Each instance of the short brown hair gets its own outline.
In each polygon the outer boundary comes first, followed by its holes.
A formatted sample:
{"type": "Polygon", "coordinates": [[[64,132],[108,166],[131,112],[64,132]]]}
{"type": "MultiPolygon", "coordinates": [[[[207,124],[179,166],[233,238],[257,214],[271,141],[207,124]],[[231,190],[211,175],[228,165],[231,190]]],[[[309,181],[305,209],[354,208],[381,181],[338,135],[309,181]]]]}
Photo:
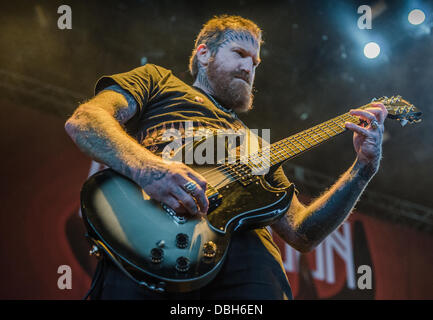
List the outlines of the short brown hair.
{"type": "Polygon", "coordinates": [[[206,23],[203,26],[195,41],[194,49],[190,58],[189,67],[190,72],[194,79],[196,78],[198,71],[198,63],[196,55],[196,49],[201,44],[206,44],[210,51],[212,56],[216,54],[220,45],[225,41],[225,37],[228,31],[240,32],[245,31],[249,32],[254,37],[257,39],[259,45],[263,44],[262,37],[262,30],[252,21],[239,16],[227,15],[222,15],[220,16],[215,16],[206,23]]]}

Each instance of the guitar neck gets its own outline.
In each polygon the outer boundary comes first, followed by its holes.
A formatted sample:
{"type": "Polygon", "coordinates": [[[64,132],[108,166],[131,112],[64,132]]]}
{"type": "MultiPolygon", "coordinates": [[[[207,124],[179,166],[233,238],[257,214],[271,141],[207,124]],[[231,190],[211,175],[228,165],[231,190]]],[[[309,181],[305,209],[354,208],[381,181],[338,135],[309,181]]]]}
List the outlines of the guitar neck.
{"type": "Polygon", "coordinates": [[[344,124],[346,122],[352,122],[357,124],[361,123],[358,117],[352,116],[348,113],[344,114],[305,130],[274,143],[270,147],[270,157],[271,165],[275,165],[287,160],[291,159],[306,151],[307,151],[333,138],[347,130],[344,124]]]}
{"type": "MultiPolygon", "coordinates": [[[[262,146],[260,151],[246,156],[245,159],[250,169],[260,172],[264,169],[280,164],[285,161],[293,158],[317,146],[346,131],[345,122],[351,122],[356,124],[365,123],[359,117],[350,115],[350,113],[346,113],[293,135],[267,146],[262,146]]],[[[378,102],[383,103],[388,112],[387,118],[398,120],[402,126],[408,123],[417,123],[421,121],[422,112],[409,102],[400,96],[394,96],[390,98],[385,97],[371,100],[378,102]]],[[[357,108],[364,109],[371,106],[368,104],[357,108]]]]}
{"type": "Polygon", "coordinates": [[[269,156],[270,166],[278,165],[285,161],[293,158],[325,142],[347,130],[344,124],[346,122],[351,122],[357,124],[361,122],[359,118],[348,113],[345,113],[308,129],[283,139],[270,145],[266,148],[263,148],[262,151],[250,156],[250,165],[258,167],[257,163],[261,163],[263,166],[263,158],[269,156]]]}

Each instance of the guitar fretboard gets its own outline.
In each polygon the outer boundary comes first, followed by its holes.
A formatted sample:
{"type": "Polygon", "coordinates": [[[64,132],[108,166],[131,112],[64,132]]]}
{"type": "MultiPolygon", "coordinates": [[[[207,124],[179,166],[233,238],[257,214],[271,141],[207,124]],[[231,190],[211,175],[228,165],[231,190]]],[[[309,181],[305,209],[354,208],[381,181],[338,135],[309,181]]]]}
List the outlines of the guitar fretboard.
{"type": "Polygon", "coordinates": [[[345,122],[352,122],[358,124],[360,121],[358,117],[352,116],[348,113],[342,115],[329,120],[313,127],[281,140],[275,143],[270,146],[270,157],[271,165],[275,165],[292,158],[336,136],[347,130],[344,125],[345,122]]]}
{"type": "Polygon", "coordinates": [[[252,168],[261,168],[265,165],[273,166],[295,157],[304,152],[309,150],[330,139],[342,133],[347,130],[344,125],[345,122],[351,122],[357,124],[361,122],[359,118],[346,113],[320,124],[283,139],[264,148],[259,152],[249,156],[249,166],[252,168]],[[270,164],[263,163],[265,158],[269,158],[270,164]]]}
{"type": "MultiPolygon", "coordinates": [[[[273,166],[278,165],[285,161],[293,158],[304,152],[309,150],[346,131],[345,122],[350,122],[358,125],[361,123],[365,124],[368,123],[357,116],[353,116],[349,113],[345,113],[313,127],[283,139],[270,145],[261,145],[260,150],[240,157],[235,164],[225,165],[224,170],[230,173],[231,178],[249,183],[252,175],[262,175],[267,173],[269,168],[273,166]]],[[[394,96],[390,98],[385,97],[371,100],[382,103],[388,111],[387,117],[393,119],[400,121],[403,127],[407,122],[416,123],[421,121],[422,112],[400,96],[394,96]]],[[[368,108],[372,104],[366,104],[356,109],[363,109],[368,108]]]]}

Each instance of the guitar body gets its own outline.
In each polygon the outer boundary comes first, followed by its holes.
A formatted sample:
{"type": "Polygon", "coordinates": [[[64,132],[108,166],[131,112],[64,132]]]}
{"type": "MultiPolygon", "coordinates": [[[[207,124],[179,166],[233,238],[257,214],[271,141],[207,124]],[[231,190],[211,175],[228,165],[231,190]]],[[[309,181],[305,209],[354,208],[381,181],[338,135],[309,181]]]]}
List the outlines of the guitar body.
{"type": "MultiPolygon", "coordinates": [[[[267,183],[263,176],[257,176],[246,186],[236,181],[229,183],[217,191],[217,200],[212,201],[210,196],[210,209],[206,218],[178,217],[171,209],[149,198],[137,184],[112,170],[106,169],[90,177],[83,186],[81,194],[82,213],[91,239],[113,259],[120,263],[137,281],[144,281],[147,287],[156,288],[160,291],[185,292],[200,288],[208,283],[215,277],[222,265],[229,245],[232,233],[245,228],[251,229],[266,226],[281,217],[289,208],[294,190],[293,185],[286,189],[274,188],[267,183]]],[[[192,168],[197,171],[209,171],[209,166],[192,168]]]]}

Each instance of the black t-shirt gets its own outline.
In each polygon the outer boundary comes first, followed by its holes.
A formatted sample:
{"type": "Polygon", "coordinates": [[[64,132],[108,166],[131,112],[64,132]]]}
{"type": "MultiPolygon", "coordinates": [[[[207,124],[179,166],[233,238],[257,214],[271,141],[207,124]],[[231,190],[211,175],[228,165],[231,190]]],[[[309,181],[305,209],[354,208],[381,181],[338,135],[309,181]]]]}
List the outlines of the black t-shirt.
{"type": "MultiPolygon", "coordinates": [[[[95,95],[110,86],[117,85],[130,94],[135,100],[137,104],[137,112],[124,126],[127,133],[134,138],[144,147],[156,154],[160,154],[162,146],[167,143],[163,136],[167,129],[174,128],[183,134],[185,123],[192,121],[194,128],[212,130],[230,129],[236,131],[246,128],[245,124],[233,112],[213,103],[206,93],[197,88],[188,85],[175,76],[170,70],[151,64],[145,65],[124,73],[101,77],[95,87],[95,95]]],[[[246,251],[250,250],[254,251],[254,257],[261,249],[263,252],[263,260],[258,263],[266,263],[266,259],[275,266],[272,272],[278,275],[282,283],[282,289],[287,297],[291,298],[291,291],[286,276],[279,249],[272,239],[271,235],[265,227],[254,230],[243,232],[242,236],[233,237],[239,242],[246,237],[254,237],[259,239],[259,244],[251,248],[241,247],[246,251]]],[[[279,187],[287,187],[291,185],[280,166],[276,171],[272,172],[267,179],[273,185],[279,187]]],[[[245,244],[255,242],[246,240],[245,244]]],[[[236,258],[231,258],[230,261],[236,261],[236,258]]]]}

